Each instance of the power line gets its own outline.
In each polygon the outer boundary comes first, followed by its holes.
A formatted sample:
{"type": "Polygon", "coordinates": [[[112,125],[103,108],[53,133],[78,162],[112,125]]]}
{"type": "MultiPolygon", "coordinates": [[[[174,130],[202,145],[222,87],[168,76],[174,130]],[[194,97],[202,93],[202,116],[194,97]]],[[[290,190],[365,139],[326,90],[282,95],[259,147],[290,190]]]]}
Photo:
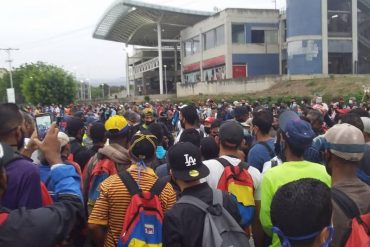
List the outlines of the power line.
{"type": "Polygon", "coordinates": [[[20,46],[28,46],[33,44],[37,44],[48,41],[55,40],[62,38],[66,36],[68,36],[79,32],[87,30],[93,27],[94,26],[89,26],[85,27],[77,29],[63,33],[58,34],[54,36],[49,37],[42,39],[32,41],[17,45],[20,46]]]}

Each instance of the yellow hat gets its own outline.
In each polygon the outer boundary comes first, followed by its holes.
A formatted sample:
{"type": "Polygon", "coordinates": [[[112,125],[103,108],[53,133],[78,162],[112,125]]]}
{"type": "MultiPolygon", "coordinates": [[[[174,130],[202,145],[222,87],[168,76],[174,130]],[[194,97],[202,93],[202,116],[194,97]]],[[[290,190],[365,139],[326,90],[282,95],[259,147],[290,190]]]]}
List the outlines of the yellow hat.
{"type": "Polygon", "coordinates": [[[106,131],[114,130],[121,131],[126,128],[128,127],[128,123],[126,119],[122,116],[116,115],[112,116],[105,122],[105,127],[106,131]]]}
{"type": "Polygon", "coordinates": [[[153,110],[150,108],[145,108],[143,111],[144,115],[153,115],[153,110]]]}

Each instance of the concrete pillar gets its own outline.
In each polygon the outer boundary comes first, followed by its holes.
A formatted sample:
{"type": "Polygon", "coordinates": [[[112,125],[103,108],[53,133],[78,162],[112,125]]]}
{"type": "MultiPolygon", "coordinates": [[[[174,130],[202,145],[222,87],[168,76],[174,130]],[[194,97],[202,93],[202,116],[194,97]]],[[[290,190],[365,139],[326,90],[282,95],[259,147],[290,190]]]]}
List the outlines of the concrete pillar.
{"type": "Polygon", "coordinates": [[[226,72],[225,70],[226,75],[226,79],[231,79],[233,76],[233,63],[232,58],[233,54],[232,49],[233,44],[232,41],[232,26],[231,21],[226,18],[225,27],[225,66],[226,72]],[[230,39],[228,40],[226,40],[226,39],[230,39]]]}
{"type": "Polygon", "coordinates": [[[129,67],[129,63],[128,48],[128,44],[125,44],[125,48],[126,60],[126,78],[127,84],[126,86],[127,88],[126,87],[127,97],[131,96],[130,95],[130,84],[129,67]]]}
{"type": "MultiPolygon", "coordinates": [[[[180,36],[180,60],[181,58],[180,62],[181,76],[180,80],[181,78],[181,83],[185,83],[184,77],[183,64],[182,64],[184,60],[184,49],[183,40],[180,36]]],[[[177,86],[176,87],[177,89],[177,86]]]]}
{"type": "Polygon", "coordinates": [[[357,73],[358,55],[358,13],[357,8],[358,8],[357,4],[357,0],[352,0],[352,48],[353,46],[352,55],[352,61],[353,67],[352,71],[354,75],[355,74],[357,73]]]}
{"type": "Polygon", "coordinates": [[[323,67],[322,72],[325,76],[326,75],[328,74],[328,29],[328,13],[327,15],[328,7],[327,0],[322,0],[322,63],[323,67]]]}
{"type": "Polygon", "coordinates": [[[161,31],[162,33],[161,25],[158,21],[157,26],[158,44],[159,69],[159,79],[160,93],[162,96],[163,92],[163,66],[162,49],[162,38],[161,31]]]}
{"type": "Polygon", "coordinates": [[[204,46],[204,40],[203,40],[204,38],[202,33],[202,29],[200,29],[199,32],[200,32],[199,36],[200,44],[200,50],[201,56],[199,64],[200,68],[200,81],[205,81],[204,73],[203,68],[203,62],[204,46]]]}

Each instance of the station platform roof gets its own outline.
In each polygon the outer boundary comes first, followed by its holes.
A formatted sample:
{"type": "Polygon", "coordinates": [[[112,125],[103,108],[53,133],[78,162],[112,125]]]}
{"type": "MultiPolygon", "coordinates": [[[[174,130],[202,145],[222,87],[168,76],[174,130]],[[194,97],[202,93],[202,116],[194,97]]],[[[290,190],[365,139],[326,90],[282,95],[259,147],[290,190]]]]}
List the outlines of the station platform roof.
{"type": "Polygon", "coordinates": [[[181,30],[213,15],[213,12],[208,12],[189,10],[164,6],[160,5],[146,3],[132,0],[118,0],[112,4],[100,20],[93,34],[93,38],[125,43],[131,45],[154,47],[158,45],[157,38],[157,23],[161,24],[163,44],[167,42],[164,40],[171,40],[178,39],[181,30]]]}

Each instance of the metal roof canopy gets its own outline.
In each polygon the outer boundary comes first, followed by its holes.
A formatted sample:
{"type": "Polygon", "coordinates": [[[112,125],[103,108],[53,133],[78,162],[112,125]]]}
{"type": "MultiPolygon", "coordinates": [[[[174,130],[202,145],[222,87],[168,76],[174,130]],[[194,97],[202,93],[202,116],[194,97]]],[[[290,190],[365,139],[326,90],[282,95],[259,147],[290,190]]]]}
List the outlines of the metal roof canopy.
{"type": "Polygon", "coordinates": [[[214,14],[215,13],[181,9],[146,3],[130,0],[118,0],[110,7],[96,27],[93,36],[94,38],[120,42],[132,45],[149,46],[155,47],[158,46],[157,27],[159,22],[162,30],[162,41],[169,40],[178,39],[181,30],[198,22],[205,19],[214,14]]]}

